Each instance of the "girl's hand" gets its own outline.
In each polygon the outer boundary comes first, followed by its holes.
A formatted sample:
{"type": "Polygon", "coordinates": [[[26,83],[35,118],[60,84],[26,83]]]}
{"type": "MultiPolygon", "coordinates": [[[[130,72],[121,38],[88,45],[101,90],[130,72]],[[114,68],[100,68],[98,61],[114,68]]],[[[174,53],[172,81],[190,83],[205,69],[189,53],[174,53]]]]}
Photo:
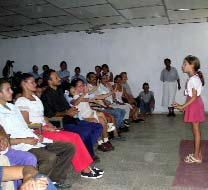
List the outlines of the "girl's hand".
{"type": "Polygon", "coordinates": [[[182,111],[184,110],[184,106],[179,104],[175,102],[171,105],[174,107],[174,108],[179,110],[182,111]]]}

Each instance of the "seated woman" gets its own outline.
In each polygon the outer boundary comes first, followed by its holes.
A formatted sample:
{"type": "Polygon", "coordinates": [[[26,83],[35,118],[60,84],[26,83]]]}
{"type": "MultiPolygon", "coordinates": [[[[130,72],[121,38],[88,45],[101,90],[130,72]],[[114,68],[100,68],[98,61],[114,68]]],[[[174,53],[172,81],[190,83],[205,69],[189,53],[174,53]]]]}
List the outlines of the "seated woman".
{"type": "Polygon", "coordinates": [[[96,179],[102,177],[103,171],[100,170],[96,168],[91,168],[90,165],[93,161],[90,155],[82,141],[79,135],[76,134],[71,132],[60,130],[59,130],[49,122],[47,118],[44,117],[44,110],[43,105],[41,101],[38,97],[33,94],[36,90],[36,85],[35,80],[32,75],[25,73],[21,76],[20,82],[20,86],[22,90],[22,97],[18,98],[15,104],[20,110],[24,118],[27,123],[38,123],[42,124],[42,135],[47,138],[49,139],[61,141],[69,142],[75,145],[76,152],[72,160],[72,164],[76,172],[81,172],[81,177],[88,178],[96,179]]]}
{"type": "MultiPolygon", "coordinates": [[[[98,149],[100,149],[99,146],[100,145],[104,144],[112,150],[114,149],[114,148],[110,142],[108,136],[108,130],[107,132],[108,127],[108,123],[105,116],[102,112],[98,112],[94,110],[91,109],[89,102],[90,101],[87,87],[82,80],[78,79],[77,80],[73,80],[72,83],[71,83],[74,88],[74,92],[72,92],[72,88],[70,92],[74,94],[73,99],[73,101],[71,101],[71,104],[77,107],[79,112],[80,118],[81,119],[91,122],[100,123],[103,127],[103,141],[101,137],[98,141],[98,149]]],[[[108,93],[108,94],[96,96],[94,96],[94,99],[103,99],[111,95],[112,95],[112,93],[108,93]]]]}
{"type": "Polygon", "coordinates": [[[130,113],[131,118],[132,116],[132,121],[138,123],[136,122],[140,121],[139,117],[138,116],[138,110],[136,106],[134,104],[124,103],[122,98],[123,98],[127,99],[128,102],[132,102],[128,100],[128,96],[125,89],[123,88],[122,83],[122,79],[120,75],[117,75],[114,79],[114,83],[115,83],[113,87],[115,92],[115,100],[117,104],[124,105],[126,107],[125,111],[128,107],[129,108],[131,112],[130,113]]]}
{"type": "Polygon", "coordinates": [[[143,86],[143,91],[140,92],[138,97],[136,98],[138,103],[139,108],[142,115],[148,114],[151,115],[153,110],[154,110],[155,102],[154,96],[153,92],[149,90],[149,85],[148,83],[144,83],[143,86]]]}

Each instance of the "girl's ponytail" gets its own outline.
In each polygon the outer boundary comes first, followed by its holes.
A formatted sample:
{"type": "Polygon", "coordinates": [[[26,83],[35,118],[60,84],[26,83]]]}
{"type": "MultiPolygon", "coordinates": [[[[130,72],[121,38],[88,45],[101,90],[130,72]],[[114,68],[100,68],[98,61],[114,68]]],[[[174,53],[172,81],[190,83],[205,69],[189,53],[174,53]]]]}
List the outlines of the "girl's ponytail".
{"type": "Polygon", "coordinates": [[[197,71],[197,75],[198,75],[202,83],[202,86],[206,85],[205,84],[203,73],[201,71],[197,71]]]}

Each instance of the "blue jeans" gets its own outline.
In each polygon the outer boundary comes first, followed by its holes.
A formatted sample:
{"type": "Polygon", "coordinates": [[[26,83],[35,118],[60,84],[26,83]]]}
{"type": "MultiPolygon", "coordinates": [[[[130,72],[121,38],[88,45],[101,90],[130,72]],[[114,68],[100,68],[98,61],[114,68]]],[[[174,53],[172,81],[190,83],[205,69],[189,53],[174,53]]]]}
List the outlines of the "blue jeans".
{"type": "Polygon", "coordinates": [[[93,145],[97,142],[98,138],[102,135],[103,128],[101,124],[97,123],[89,122],[82,120],[81,121],[77,121],[77,123],[70,123],[63,126],[64,130],[72,132],[79,134],[85,145],[88,150],[88,151],[93,158],[95,154],[94,153],[93,145]]]}
{"type": "Polygon", "coordinates": [[[53,184],[51,180],[46,176],[42,174],[37,174],[35,177],[35,178],[46,177],[48,181],[48,186],[46,190],[57,190],[55,186],[53,184]]]}
{"type": "Polygon", "coordinates": [[[142,100],[140,100],[140,112],[143,113],[151,113],[150,103],[149,102],[147,103],[142,100]]]}
{"type": "Polygon", "coordinates": [[[125,110],[123,109],[117,108],[113,108],[115,109],[105,109],[100,111],[102,111],[110,114],[114,116],[116,121],[117,127],[120,128],[122,127],[122,123],[125,115],[125,110]]]}

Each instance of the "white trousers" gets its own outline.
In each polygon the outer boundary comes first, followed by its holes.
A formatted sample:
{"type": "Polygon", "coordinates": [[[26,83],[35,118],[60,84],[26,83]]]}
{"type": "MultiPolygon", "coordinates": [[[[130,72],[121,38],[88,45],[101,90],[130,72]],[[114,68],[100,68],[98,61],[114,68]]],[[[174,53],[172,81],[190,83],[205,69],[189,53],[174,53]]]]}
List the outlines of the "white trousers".
{"type": "Polygon", "coordinates": [[[174,104],[177,88],[177,81],[169,82],[167,81],[163,83],[163,93],[162,102],[162,106],[168,107],[172,107],[173,102],[174,104]]]}

